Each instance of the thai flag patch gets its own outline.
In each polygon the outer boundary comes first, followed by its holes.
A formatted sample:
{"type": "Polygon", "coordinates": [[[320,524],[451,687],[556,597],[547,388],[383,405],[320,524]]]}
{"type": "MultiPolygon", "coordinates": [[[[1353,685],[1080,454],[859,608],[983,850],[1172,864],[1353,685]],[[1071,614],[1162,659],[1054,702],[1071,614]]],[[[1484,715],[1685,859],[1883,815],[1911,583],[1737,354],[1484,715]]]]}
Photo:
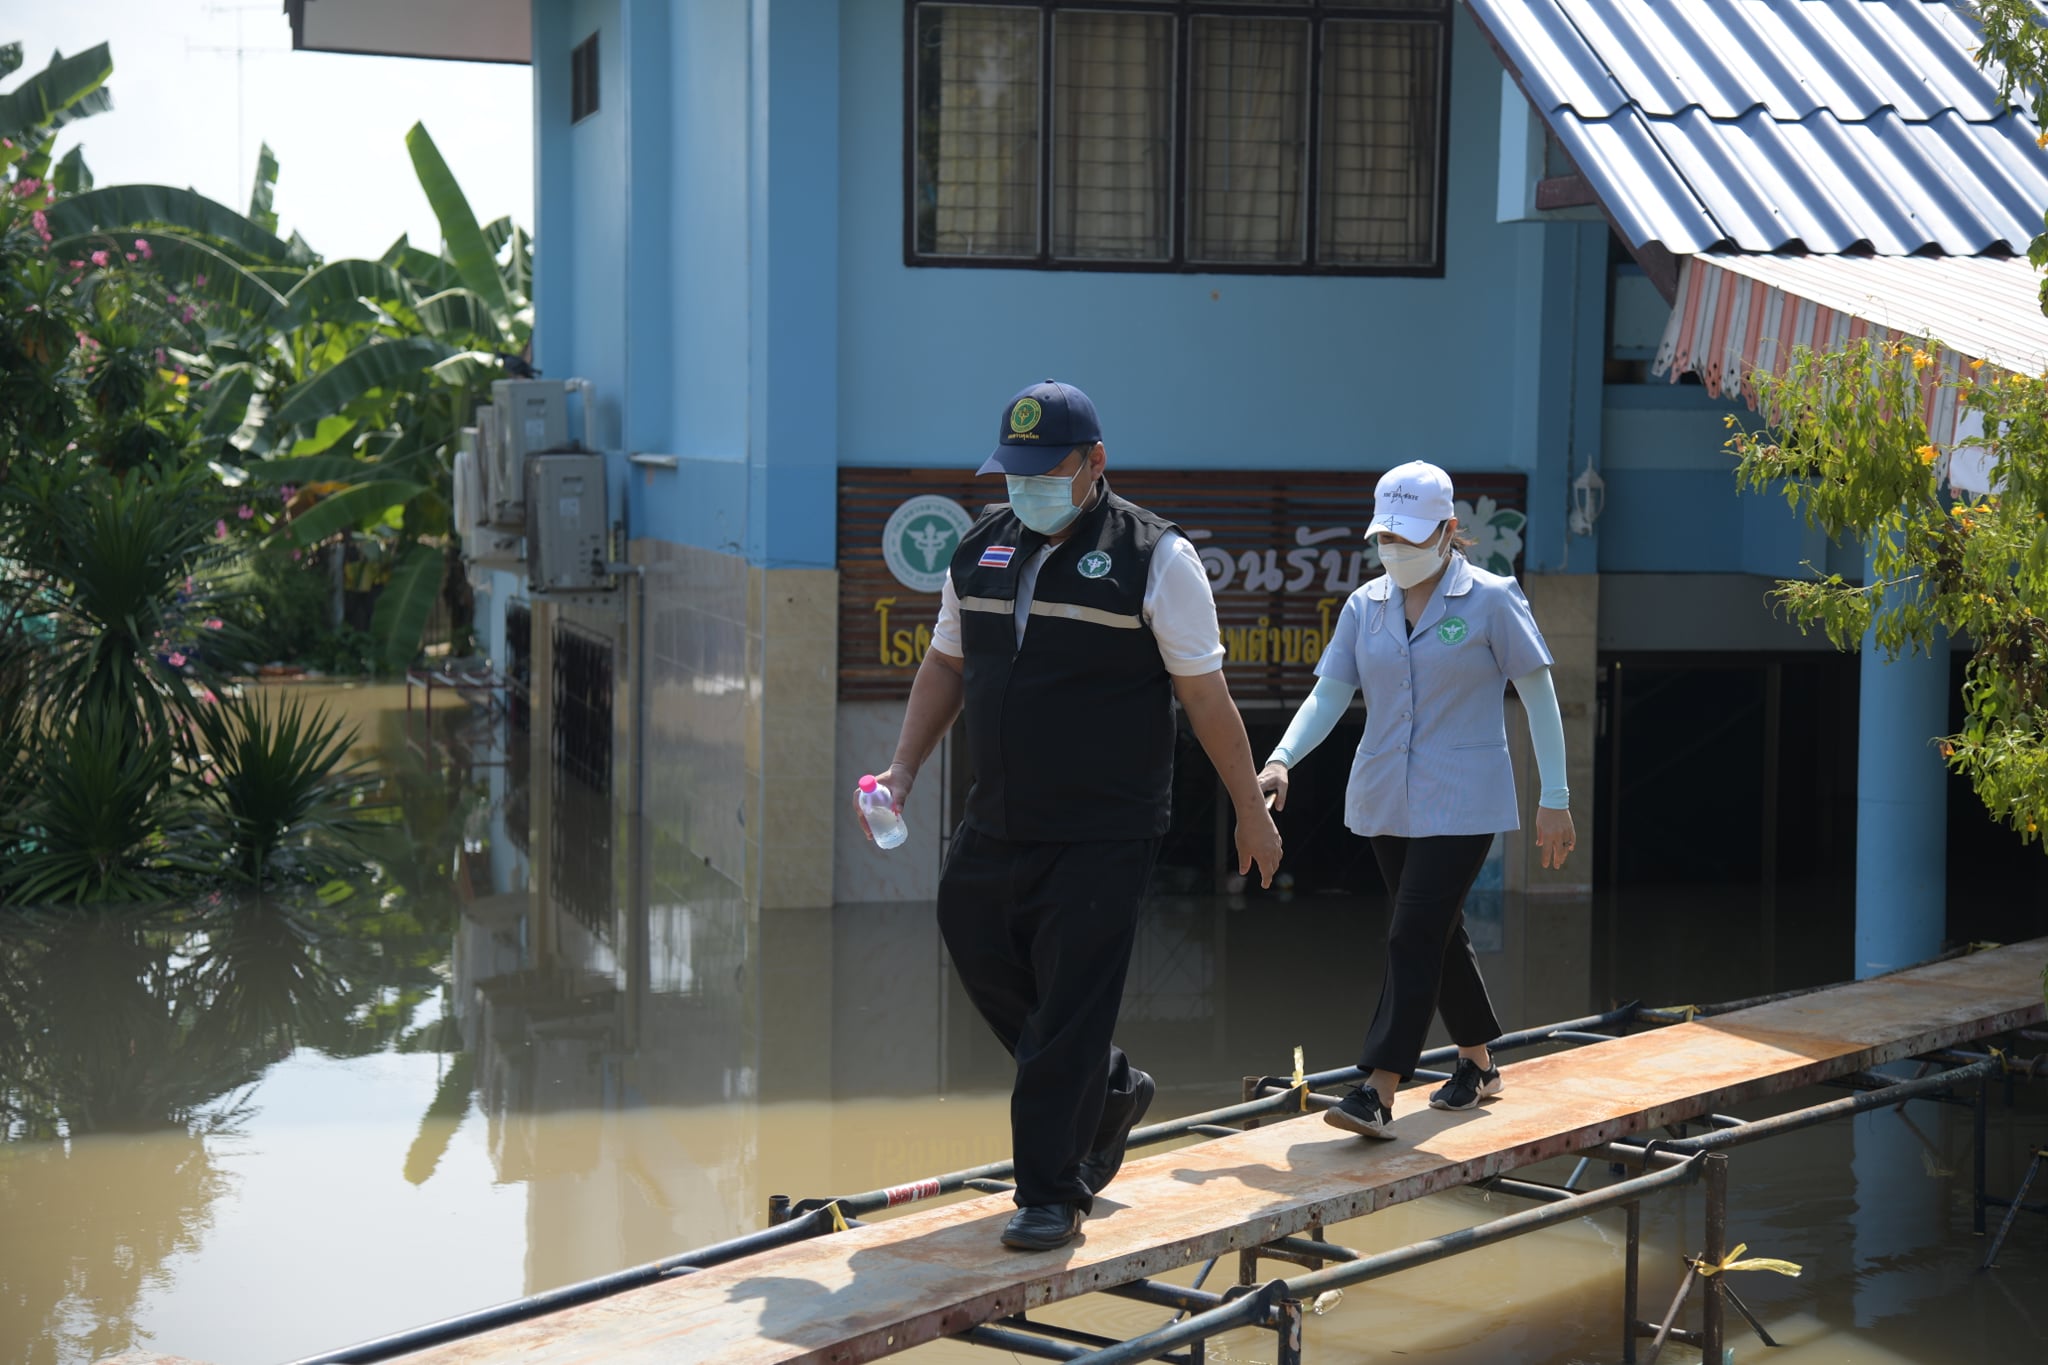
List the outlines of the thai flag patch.
{"type": "Polygon", "coordinates": [[[992,545],[985,548],[978,562],[978,566],[1003,568],[1008,566],[1015,553],[1015,546],[992,545]]]}

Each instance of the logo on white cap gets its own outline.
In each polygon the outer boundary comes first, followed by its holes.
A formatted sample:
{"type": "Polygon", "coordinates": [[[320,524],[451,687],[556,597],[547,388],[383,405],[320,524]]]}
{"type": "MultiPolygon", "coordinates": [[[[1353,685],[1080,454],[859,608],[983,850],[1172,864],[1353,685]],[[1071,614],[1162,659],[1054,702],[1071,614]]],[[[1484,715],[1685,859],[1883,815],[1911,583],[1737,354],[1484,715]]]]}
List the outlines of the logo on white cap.
{"type": "Polygon", "coordinates": [[[1437,525],[1454,516],[1453,489],[1448,475],[1440,467],[1421,461],[1413,461],[1387,471],[1378,482],[1375,494],[1374,517],[1367,535],[1386,530],[1411,541],[1425,539],[1437,525]]]}

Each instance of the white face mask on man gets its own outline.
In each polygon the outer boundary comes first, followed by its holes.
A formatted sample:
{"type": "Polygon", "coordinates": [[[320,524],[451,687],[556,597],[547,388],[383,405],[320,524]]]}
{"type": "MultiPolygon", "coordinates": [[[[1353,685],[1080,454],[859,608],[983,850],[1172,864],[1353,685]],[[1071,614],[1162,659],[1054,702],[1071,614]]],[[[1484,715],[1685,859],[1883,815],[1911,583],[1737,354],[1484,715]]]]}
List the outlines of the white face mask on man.
{"type": "Polygon", "coordinates": [[[1449,551],[1449,536],[1441,533],[1440,527],[1440,534],[1435,545],[1415,546],[1382,537],[1379,542],[1379,552],[1382,564],[1393,581],[1405,591],[1427,580],[1447,563],[1449,551]]]}

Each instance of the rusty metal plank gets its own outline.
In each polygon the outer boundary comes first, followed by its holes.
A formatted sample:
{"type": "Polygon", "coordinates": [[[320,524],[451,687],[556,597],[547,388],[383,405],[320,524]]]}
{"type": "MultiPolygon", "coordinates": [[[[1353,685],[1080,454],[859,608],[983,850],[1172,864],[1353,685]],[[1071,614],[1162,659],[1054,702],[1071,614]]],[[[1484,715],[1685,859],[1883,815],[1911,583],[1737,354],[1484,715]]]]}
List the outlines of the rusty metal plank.
{"type": "Polygon", "coordinates": [[[1342,1135],[1310,1116],[1132,1162],[1089,1220],[1082,1240],[1053,1253],[1022,1254],[1002,1249],[996,1237],[1012,1206],[1000,1197],[970,1200],[804,1243],[403,1358],[415,1365],[460,1365],[516,1359],[526,1365],[709,1361],[846,1363],[872,1360],[997,1318],[1334,1222],[1725,1106],[2041,1021],[2045,939],[1506,1066],[1508,1091],[1498,1102],[1461,1114],[1427,1110],[1418,1091],[1401,1098],[1400,1142],[1373,1143],[1342,1135]]]}

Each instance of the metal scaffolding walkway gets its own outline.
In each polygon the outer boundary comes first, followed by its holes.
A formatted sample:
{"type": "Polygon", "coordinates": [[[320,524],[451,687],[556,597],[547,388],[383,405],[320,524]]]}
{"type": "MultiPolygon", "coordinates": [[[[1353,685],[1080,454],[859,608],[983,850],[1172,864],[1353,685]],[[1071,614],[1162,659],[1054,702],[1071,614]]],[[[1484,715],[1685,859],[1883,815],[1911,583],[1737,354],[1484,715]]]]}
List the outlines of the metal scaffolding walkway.
{"type": "MultiPolygon", "coordinates": [[[[1013,1206],[995,1194],[868,1225],[848,1221],[873,1207],[940,1193],[938,1180],[823,1205],[731,1247],[729,1255],[679,1257],[556,1301],[569,1305],[477,1331],[482,1322],[412,1336],[407,1345],[442,1342],[401,1356],[375,1342],[321,1359],[400,1359],[420,1365],[516,1360],[532,1365],[578,1362],[791,1361],[871,1361],[939,1337],[972,1333],[997,1345],[1002,1323],[1043,1305],[1100,1290],[1158,1297],[1215,1324],[1277,1326],[1286,1335],[1278,1284],[1235,1298],[1152,1283],[1162,1272],[1238,1250],[1299,1262],[1323,1245],[1288,1240],[1423,1194],[1490,1179],[1567,1152],[1642,1150],[1610,1144],[1700,1117],[1729,1104],[1865,1073],[1868,1068],[2033,1025],[2043,1019],[2042,972],[2048,940],[2036,940],[1621,1037],[1596,1040],[1566,1024],[1551,1032],[1586,1045],[1506,1065],[1507,1094],[1473,1112],[1430,1112],[1414,1091],[1400,1097],[1399,1142],[1377,1143],[1346,1136],[1299,1112],[1330,1101],[1310,1088],[1335,1076],[1312,1076],[1279,1098],[1295,1118],[1129,1162],[1075,1243],[1052,1253],[1006,1251],[996,1237],[1013,1206]]],[[[1697,1179],[1702,1154],[1724,1131],[1641,1155],[1639,1184],[1663,1186],[1697,1179]]],[[[1550,1207],[1515,1216],[1533,1227],[1627,1201],[1627,1189],[1551,1196],[1550,1207]]],[[[1181,1325],[1179,1337],[1112,1347],[1102,1359],[1143,1359],[1177,1344],[1200,1352],[1199,1323],[1181,1325]]],[[[1942,1076],[1804,1111],[1821,1117],[1936,1089],[1942,1076]]],[[[1366,1269],[1338,1264],[1318,1275],[1367,1278],[1366,1269]]],[[[1979,1060],[1964,1068],[1978,1080],[2003,1063],[1979,1060]]],[[[978,1184],[971,1171],[949,1179],[948,1189],[978,1184]]],[[[1352,1254],[1330,1246],[1326,1260],[1341,1263],[1352,1254]]]]}

